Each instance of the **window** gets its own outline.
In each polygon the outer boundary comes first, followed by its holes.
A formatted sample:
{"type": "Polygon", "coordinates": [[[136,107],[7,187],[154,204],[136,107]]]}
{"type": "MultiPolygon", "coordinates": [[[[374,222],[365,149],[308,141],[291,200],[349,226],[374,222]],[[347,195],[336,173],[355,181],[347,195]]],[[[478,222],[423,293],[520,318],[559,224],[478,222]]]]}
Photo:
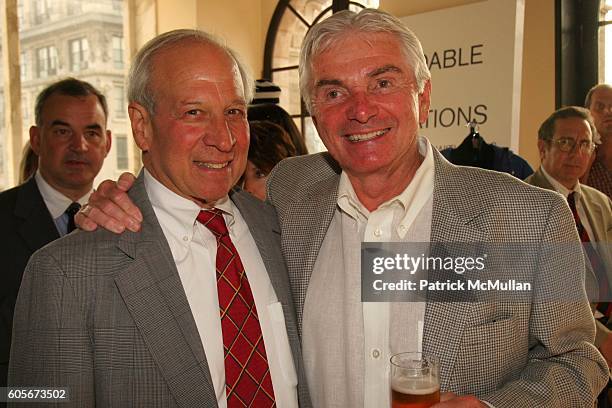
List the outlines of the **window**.
{"type": "Polygon", "coordinates": [[[19,30],[23,29],[25,24],[24,7],[23,0],[18,0],[17,5],[18,24],[19,30]]]}
{"type": "Polygon", "coordinates": [[[112,37],[112,41],[113,53],[112,51],[114,67],[118,69],[123,69],[124,65],[124,56],[123,37],[115,35],[112,37]]]}
{"type": "Polygon", "coordinates": [[[123,85],[115,84],[113,91],[114,95],[113,101],[115,117],[119,118],[125,118],[126,114],[125,90],[123,85]]]}
{"type": "Polygon", "coordinates": [[[607,83],[611,83],[612,79],[612,0],[604,0],[606,1],[601,1],[599,29],[599,82],[607,83]]]}
{"type": "Polygon", "coordinates": [[[74,40],[70,41],[70,51],[71,71],[76,72],[82,70],[87,69],[88,65],[89,53],[89,47],[87,38],[81,38],[74,40]]]}
{"type": "Polygon", "coordinates": [[[52,46],[38,48],[36,52],[37,58],[37,78],[45,78],[49,76],[57,74],[57,51],[56,47],[52,46]]]}
{"type": "Polygon", "coordinates": [[[309,152],[314,153],[325,149],[304,106],[302,106],[299,88],[298,70],[299,54],[303,39],[310,27],[320,20],[331,16],[333,10],[339,10],[348,8],[354,12],[366,7],[378,8],[379,0],[363,0],[358,3],[353,1],[329,0],[291,0],[279,2],[275,11],[267,33],[264,61],[264,77],[270,79],[281,88],[280,105],[299,122],[298,126],[304,135],[309,152]]]}
{"type": "Polygon", "coordinates": [[[28,53],[24,52],[20,52],[20,75],[21,81],[25,81],[30,79],[30,68],[29,57],[28,53]]]}
{"type": "Polygon", "coordinates": [[[35,0],[34,5],[34,20],[36,24],[40,24],[48,20],[49,14],[49,7],[48,0],[35,0]]]}
{"type": "Polygon", "coordinates": [[[128,169],[129,165],[128,154],[128,144],[126,135],[115,135],[116,157],[117,160],[116,165],[117,169],[122,170],[128,169]]]}

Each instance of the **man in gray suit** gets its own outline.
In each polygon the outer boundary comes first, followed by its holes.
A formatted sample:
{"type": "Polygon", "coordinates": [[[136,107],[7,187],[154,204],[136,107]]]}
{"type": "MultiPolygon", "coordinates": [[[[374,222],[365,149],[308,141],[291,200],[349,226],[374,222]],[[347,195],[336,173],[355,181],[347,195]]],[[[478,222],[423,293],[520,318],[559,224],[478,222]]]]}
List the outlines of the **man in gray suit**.
{"type": "MultiPolygon", "coordinates": [[[[593,344],[594,324],[584,292],[582,258],[538,253],[539,262],[524,272],[535,284],[532,301],[504,303],[429,302],[396,304],[361,302],[360,243],[368,241],[496,243],[520,242],[541,248],[541,243],[578,242],[569,210],[558,195],[531,187],[506,175],[450,165],[417,131],[428,115],[431,88],[430,75],[419,40],[397,19],[381,11],[365,9],[359,13],[340,12],[312,27],[304,40],[300,61],[300,89],[319,133],[329,152],[284,160],[272,171],[267,193],[278,214],[282,244],[298,316],[306,372],[314,407],[389,407],[389,357],[393,352],[422,349],[441,358],[442,407],[483,407],[485,403],[497,407],[590,407],[609,376],[607,366],[593,344]],[[551,302],[550,287],[567,285],[574,292],[576,302],[551,302]],[[567,268],[570,272],[560,281],[559,272],[567,268]]],[[[102,187],[116,204],[100,196],[94,201],[110,210],[113,221],[99,216],[99,209],[85,212],[108,226],[129,226],[128,220],[138,213],[109,182],[102,187]]],[[[93,220],[82,220],[85,227],[92,228],[93,220]]]]}
{"type": "Polygon", "coordinates": [[[592,139],[596,132],[594,122],[588,110],[580,107],[568,106],[553,112],[541,125],[538,132],[538,148],[542,165],[534,174],[526,179],[527,183],[560,193],[567,201],[574,214],[577,229],[582,240],[594,250],[590,258],[592,267],[587,275],[587,287],[594,298],[603,302],[595,313],[597,326],[596,344],[608,362],[612,364],[612,337],[606,325],[612,324],[609,320],[610,312],[606,306],[611,299],[612,287],[612,259],[609,246],[612,241],[612,202],[605,194],[596,189],[580,183],[579,178],[587,169],[596,146],[592,139]]]}
{"type": "Polygon", "coordinates": [[[178,30],[155,37],[137,53],[129,74],[129,114],[134,138],[142,153],[144,167],[129,196],[142,210],[142,230],[117,235],[102,231],[72,234],[35,253],[26,269],[16,307],[13,344],[9,369],[9,386],[21,386],[70,387],[70,406],[207,407],[291,407],[310,406],[303,370],[293,304],[279,242],[279,231],[273,209],[240,190],[230,190],[245,169],[249,136],[245,110],[252,93],[252,80],[234,53],[208,35],[198,30],[178,30]]]}

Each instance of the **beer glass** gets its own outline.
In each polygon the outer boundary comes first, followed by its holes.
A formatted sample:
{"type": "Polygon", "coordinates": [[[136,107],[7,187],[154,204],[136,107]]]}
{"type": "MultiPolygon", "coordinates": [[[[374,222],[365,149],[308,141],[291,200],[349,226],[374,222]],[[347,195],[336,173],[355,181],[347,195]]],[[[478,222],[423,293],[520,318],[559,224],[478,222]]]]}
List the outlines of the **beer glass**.
{"type": "Polygon", "coordinates": [[[438,358],[432,355],[415,352],[404,352],[392,356],[390,360],[391,366],[391,394],[392,408],[426,408],[440,402],[439,362],[438,358]]]}

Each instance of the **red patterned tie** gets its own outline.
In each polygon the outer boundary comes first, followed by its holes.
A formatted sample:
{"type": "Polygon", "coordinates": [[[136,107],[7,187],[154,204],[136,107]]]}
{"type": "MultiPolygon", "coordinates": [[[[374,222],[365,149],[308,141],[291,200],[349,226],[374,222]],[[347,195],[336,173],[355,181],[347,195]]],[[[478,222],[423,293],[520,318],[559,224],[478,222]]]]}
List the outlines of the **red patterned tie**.
{"type": "Polygon", "coordinates": [[[205,226],[215,235],[217,242],[216,268],[218,293],[223,336],[227,403],[228,408],[243,407],[276,407],[274,393],[261,329],[251,289],[239,255],[231,240],[221,211],[217,209],[200,211],[197,220],[205,226]]]}
{"type": "Polygon", "coordinates": [[[599,288],[599,298],[601,302],[597,304],[597,309],[606,316],[606,322],[609,317],[612,310],[612,304],[605,301],[609,299],[610,295],[609,290],[609,283],[603,262],[593,246],[586,230],[581,222],[577,209],[575,199],[575,192],[571,192],[568,196],[568,203],[573,215],[578,232],[594,272],[598,280],[599,288]]]}

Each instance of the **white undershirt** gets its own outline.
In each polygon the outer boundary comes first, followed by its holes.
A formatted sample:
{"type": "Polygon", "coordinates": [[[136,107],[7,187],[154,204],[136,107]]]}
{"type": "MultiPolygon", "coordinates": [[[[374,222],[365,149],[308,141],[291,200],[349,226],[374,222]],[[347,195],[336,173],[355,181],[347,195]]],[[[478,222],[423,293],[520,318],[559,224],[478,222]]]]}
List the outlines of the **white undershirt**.
{"type": "MultiPolygon", "coordinates": [[[[223,341],[219,309],[215,268],[217,244],[214,235],[207,228],[195,220],[201,208],[197,204],[172,192],[145,171],[144,179],[146,191],[170,248],[203,345],[219,407],[223,408],[227,406],[226,395],[223,341]]],[[[267,354],[277,407],[297,407],[297,378],[285,325],[282,307],[278,300],[258,249],[245,221],[237,208],[228,197],[216,204],[216,208],[222,210],[233,243],[239,253],[247,274],[257,309],[267,354]]]]}
{"type": "Polygon", "coordinates": [[[425,158],[411,182],[401,194],[381,205],[377,210],[370,212],[359,202],[346,174],[341,174],[338,192],[338,205],[316,261],[310,281],[304,307],[303,332],[303,355],[313,406],[322,408],[339,407],[390,407],[389,360],[391,354],[406,351],[421,351],[425,303],[361,303],[360,242],[427,242],[430,238],[434,169],[432,148],[426,138],[418,138],[419,152],[425,158]]]}

